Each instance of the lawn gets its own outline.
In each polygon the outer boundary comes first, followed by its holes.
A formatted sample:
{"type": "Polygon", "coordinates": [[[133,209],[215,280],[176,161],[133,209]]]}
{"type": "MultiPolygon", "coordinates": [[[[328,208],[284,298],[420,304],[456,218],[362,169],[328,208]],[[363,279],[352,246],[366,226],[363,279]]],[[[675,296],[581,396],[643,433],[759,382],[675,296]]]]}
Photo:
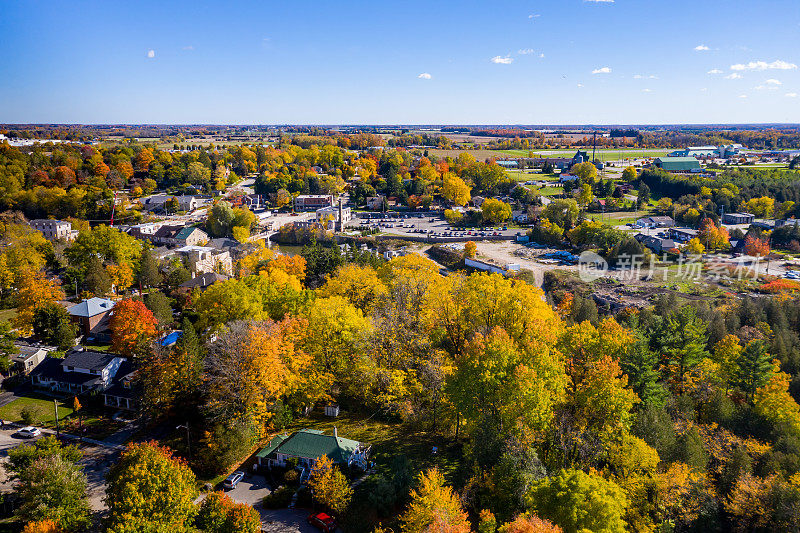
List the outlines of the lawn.
{"type": "Polygon", "coordinates": [[[297,420],[285,430],[290,433],[305,428],[321,430],[330,435],[336,426],[339,436],[372,444],[372,456],[380,469],[388,468],[393,457],[404,455],[418,468],[426,468],[436,466],[449,476],[455,472],[461,453],[453,438],[443,436],[424,431],[408,428],[405,424],[384,421],[376,418],[342,411],[338,418],[325,417],[322,413],[315,412],[309,417],[297,420]],[[433,446],[438,447],[438,453],[432,454],[433,446]]]}
{"type": "MultiPolygon", "coordinates": [[[[0,408],[0,418],[14,422],[22,422],[22,412],[27,408],[34,411],[33,424],[40,424],[49,427],[55,427],[54,418],[54,409],[53,400],[40,397],[21,397],[0,408]]],[[[69,407],[63,405],[64,401],[59,401],[58,412],[59,420],[72,414],[73,410],[69,407]]]]}
{"type": "Polygon", "coordinates": [[[4,309],[0,310],[0,322],[7,321],[11,321],[15,316],[16,318],[17,313],[15,307],[10,309],[4,309]]]}

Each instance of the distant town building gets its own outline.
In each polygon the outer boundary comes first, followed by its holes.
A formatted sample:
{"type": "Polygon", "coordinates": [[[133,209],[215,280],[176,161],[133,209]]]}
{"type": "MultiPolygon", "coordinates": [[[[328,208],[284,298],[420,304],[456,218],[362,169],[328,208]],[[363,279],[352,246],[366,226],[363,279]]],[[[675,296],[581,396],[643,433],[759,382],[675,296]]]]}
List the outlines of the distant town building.
{"type": "Polygon", "coordinates": [[[700,162],[694,157],[663,157],[654,159],[654,165],[659,168],[668,172],[690,172],[703,170],[700,162]]]}
{"type": "Polygon", "coordinates": [[[34,229],[42,233],[45,238],[52,241],[61,239],[66,240],[74,240],[78,234],[77,230],[72,230],[71,222],[51,219],[38,219],[30,221],[30,226],[34,229]]]}
{"type": "Polygon", "coordinates": [[[294,200],[294,204],[295,210],[303,210],[318,209],[324,207],[332,206],[334,202],[334,197],[331,195],[299,195],[294,200]]]}
{"type": "Polygon", "coordinates": [[[206,244],[209,239],[208,235],[202,230],[194,226],[165,225],[158,229],[152,239],[154,243],[167,245],[196,246],[206,244]]]}
{"type": "Polygon", "coordinates": [[[669,229],[669,237],[675,241],[681,243],[686,242],[696,237],[698,233],[696,229],[673,227],[669,229]]]}
{"type": "Polygon", "coordinates": [[[645,217],[641,218],[636,221],[636,225],[642,227],[646,228],[650,228],[671,227],[675,225],[675,221],[671,217],[667,216],[652,216],[650,217],[645,217]]]}
{"type": "Polygon", "coordinates": [[[226,251],[220,251],[210,247],[196,246],[184,246],[174,251],[185,256],[189,265],[189,270],[193,273],[203,273],[218,272],[228,274],[232,274],[232,261],[230,253],[226,251]]]}
{"type": "Polygon", "coordinates": [[[755,217],[753,214],[745,213],[725,213],[722,217],[722,223],[727,224],[733,225],[744,224],[750,224],[754,221],[755,217]]]}

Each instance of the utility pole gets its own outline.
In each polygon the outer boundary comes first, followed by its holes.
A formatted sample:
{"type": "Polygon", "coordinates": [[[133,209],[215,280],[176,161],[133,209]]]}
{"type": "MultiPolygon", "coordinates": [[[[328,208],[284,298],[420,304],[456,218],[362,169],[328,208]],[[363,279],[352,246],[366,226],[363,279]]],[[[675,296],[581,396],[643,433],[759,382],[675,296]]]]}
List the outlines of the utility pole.
{"type": "Polygon", "coordinates": [[[57,399],[53,399],[54,405],[54,411],[56,427],[57,437],[60,437],[59,422],[57,399]]]}
{"type": "Polygon", "coordinates": [[[187,450],[190,461],[192,457],[191,451],[190,432],[189,424],[187,423],[183,425],[176,426],[176,429],[180,429],[184,428],[186,429],[187,443],[187,450]]]}

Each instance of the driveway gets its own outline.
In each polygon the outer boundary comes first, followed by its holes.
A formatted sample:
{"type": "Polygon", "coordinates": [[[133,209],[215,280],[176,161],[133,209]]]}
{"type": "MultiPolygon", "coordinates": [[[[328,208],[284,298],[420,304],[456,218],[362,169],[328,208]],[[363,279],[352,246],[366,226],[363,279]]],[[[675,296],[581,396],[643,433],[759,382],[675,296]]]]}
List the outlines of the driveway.
{"type": "Polygon", "coordinates": [[[261,515],[262,521],[262,532],[275,533],[320,533],[313,527],[307,522],[308,510],[298,509],[288,509],[266,510],[259,506],[257,509],[261,515]]]}
{"type": "Polygon", "coordinates": [[[224,492],[235,501],[249,504],[259,512],[262,522],[262,530],[271,533],[313,533],[318,531],[305,521],[310,511],[302,509],[266,509],[261,505],[262,500],[271,490],[264,476],[247,473],[245,477],[235,488],[224,492]]]}

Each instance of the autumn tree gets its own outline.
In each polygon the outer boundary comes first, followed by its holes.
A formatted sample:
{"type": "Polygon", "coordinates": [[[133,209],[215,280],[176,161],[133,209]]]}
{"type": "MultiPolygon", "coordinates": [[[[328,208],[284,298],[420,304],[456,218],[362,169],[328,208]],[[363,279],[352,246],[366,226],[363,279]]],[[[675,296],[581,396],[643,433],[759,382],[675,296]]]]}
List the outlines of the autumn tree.
{"type": "Polygon", "coordinates": [[[755,257],[764,257],[770,253],[770,248],[767,240],[763,240],[752,235],[748,235],[745,239],[745,243],[744,248],[745,254],[755,257]]]}
{"type": "Polygon", "coordinates": [[[623,181],[628,182],[628,183],[636,179],[637,175],[636,169],[630,165],[623,170],[622,177],[623,181]]]}
{"type": "Polygon", "coordinates": [[[49,302],[55,302],[66,298],[57,280],[46,277],[42,271],[23,271],[16,282],[17,290],[17,314],[12,320],[14,326],[20,329],[22,333],[28,335],[33,332],[33,321],[36,308],[49,302]]]}
{"type": "Polygon", "coordinates": [[[63,533],[63,531],[54,520],[42,520],[40,521],[36,521],[28,522],[23,529],[21,533],[63,533]]]}
{"type": "Polygon", "coordinates": [[[481,206],[483,217],[485,221],[491,224],[499,224],[511,218],[512,213],[511,206],[499,200],[492,198],[487,198],[481,206]]]}
{"type": "Polygon", "coordinates": [[[330,509],[333,513],[340,515],[344,513],[349,505],[353,492],[347,479],[329,457],[323,456],[317,459],[312,470],[308,481],[308,485],[312,492],[312,496],[316,502],[330,509]]]}
{"type": "Polygon", "coordinates": [[[728,231],[721,225],[717,226],[710,218],[704,218],[701,223],[698,232],[698,239],[704,244],[706,248],[715,250],[728,248],[730,239],[728,231]]]}
{"type": "Polygon", "coordinates": [[[109,509],[109,530],[117,532],[140,531],[168,531],[188,532],[196,512],[193,501],[197,495],[195,476],[184,462],[174,457],[171,451],[152,442],[130,444],[108,474],[106,503],[109,509]]]}
{"type": "Polygon", "coordinates": [[[419,474],[417,486],[411,492],[411,501],[406,511],[400,518],[403,533],[421,533],[429,531],[447,531],[451,533],[468,533],[470,529],[466,514],[462,508],[458,499],[450,487],[446,486],[442,473],[435,467],[419,474]]]}
{"type": "Polygon", "coordinates": [[[204,533],[261,533],[261,521],[259,513],[249,505],[236,502],[227,495],[221,492],[212,492],[206,496],[201,504],[195,522],[195,526],[204,533]]]}
{"type": "Polygon", "coordinates": [[[388,290],[386,286],[379,278],[375,269],[369,266],[361,266],[353,264],[347,264],[339,269],[334,275],[329,277],[319,291],[321,295],[326,297],[335,296],[342,296],[359,309],[365,312],[370,312],[379,301],[388,295],[388,290]]]}
{"type": "Polygon", "coordinates": [[[467,241],[464,246],[464,256],[470,258],[474,258],[477,250],[477,246],[475,242],[471,241],[467,241]]]}
{"type": "Polygon", "coordinates": [[[26,521],[52,520],[66,531],[82,531],[89,523],[89,506],[87,492],[87,481],[80,466],[63,458],[58,453],[37,459],[29,466],[20,472],[18,492],[22,503],[15,514],[26,521]]]}
{"type": "Polygon", "coordinates": [[[539,516],[547,519],[569,532],[586,531],[625,532],[627,528],[624,518],[628,500],[620,487],[613,482],[605,479],[596,474],[587,474],[579,470],[562,470],[554,476],[543,480],[533,487],[528,495],[528,503],[532,512],[539,516]]]}
{"type": "Polygon", "coordinates": [[[102,297],[108,294],[111,290],[112,284],[112,280],[110,275],[103,264],[100,258],[93,256],[86,263],[85,272],[83,282],[83,287],[89,294],[102,297]]]}
{"type": "Polygon", "coordinates": [[[133,355],[137,349],[154,337],[157,332],[158,323],[153,314],[142,301],[128,298],[116,303],[110,321],[110,328],[112,332],[112,349],[116,352],[128,356],[133,355]]]}
{"type": "Polygon", "coordinates": [[[503,525],[498,529],[498,533],[562,533],[563,530],[559,527],[546,520],[544,520],[534,515],[526,514],[521,514],[513,521],[503,525]]]}
{"type": "Polygon", "coordinates": [[[60,350],[66,350],[74,345],[76,333],[76,326],[72,321],[69,313],[64,306],[54,302],[47,302],[38,306],[34,312],[33,323],[33,333],[41,340],[50,345],[55,346],[60,350]]]}
{"type": "Polygon", "coordinates": [[[577,176],[584,182],[592,184],[598,175],[597,167],[592,162],[584,162],[572,166],[570,169],[570,174],[577,176]]]}
{"type": "Polygon", "coordinates": [[[470,188],[463,180],[453,173],[448,172],[443,175],[442,190],[442,196],[449,201],[456,205],[463,206],[467,204],[471,199],[470,192],[471,192],[470,188]]]}
{"type": "Polygon", "coordinates": [[[142,251],[139,268],[137,276],[137,280],[143,288],[155,287],[161,284],[163,277],[162,277],[158,267],[158,262],[149,247],[144,247],[146,248],[142,251]]]}

